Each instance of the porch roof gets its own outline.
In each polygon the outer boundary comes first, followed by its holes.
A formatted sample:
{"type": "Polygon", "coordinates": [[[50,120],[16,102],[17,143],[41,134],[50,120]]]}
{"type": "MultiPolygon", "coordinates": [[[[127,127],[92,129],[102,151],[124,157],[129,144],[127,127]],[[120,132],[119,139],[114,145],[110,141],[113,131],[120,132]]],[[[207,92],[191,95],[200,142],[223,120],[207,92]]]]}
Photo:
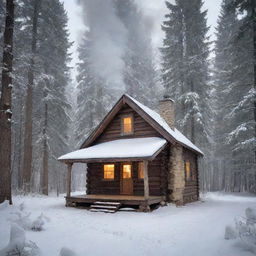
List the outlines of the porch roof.
{"type": "Polygon", "coordinates": [[[114,161],[118,161],[131,160],[135,161],[140,159],[151,160],[155,158],[158,154],[163,149],[167,142],[165,139],[157,137],[148,137],[142,138],[121,139],[102,143],[98,144],[66,154],[58,158],[59,161],[66,162],[93,162],[114,161]]]}

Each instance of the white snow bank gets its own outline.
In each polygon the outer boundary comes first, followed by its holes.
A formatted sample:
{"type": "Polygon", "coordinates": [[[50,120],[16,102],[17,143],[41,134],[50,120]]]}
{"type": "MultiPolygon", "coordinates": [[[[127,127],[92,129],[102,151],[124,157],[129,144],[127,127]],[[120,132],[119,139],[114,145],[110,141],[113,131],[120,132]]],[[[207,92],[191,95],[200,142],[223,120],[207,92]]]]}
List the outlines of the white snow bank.
{"type": "Polygon", "coordinates": [[[18,225],[14,223],[11,226],[10,235],[10,239],[8,244],[4,249],[0,250],[0,256],[17,256],[39,256],[40,254],[40,250],[35,243],[31,241],[27,242],[26,241],[25,230],[18,225]]]}
{"type": "Polygon", "coordinates": [[[63,247],[60,252],[59,256],[76,256],[77,254],[75,252],[68,248],[64,247],[63,247]]]}
{"type": "Polygon", "coordinates": [[[249,207],[254,209],[256,204],[250,201],[251,197],[246,198],[240,197],[236,200],[230,201],[226,201],[226,196],[222,194],[223,202],[219,194],[216,201],[206,196],[204,203],[198,202],[188,204],[182,207],[178,207],[172,205],[161,207],[154,211],[149,213],[125,212],[118,212],[114,214],[93,213],[84,209],[65,207],[64,196],[57,197],[51,196],[47,197],[39,195],[27,196],[14,196],[13,199],[14,204],[0,212],[0,249],[5,248],[9,241],[10,223],[7,219],[9,218],[12,211],[17,211],[20,203],[24,202],[26,211],[31,212],[31,219],[33,220],[43,212],[51,219],[46,228],[43,232],[38,232],[26,231],[26,239],[31,240],[40,246],[41,252],[41,256],[55,256],[60,254],[60,249],[64,246],[74,250],[78,256],[88,255],[99,256],[105,255],[118,256],[139,256],[143,255],[152,256],[158,255],[165,256],[181,256],[185,255],[194,256],[202,255],[209,256],[254,256],[251,252],[235,245],[239,240],[239,238],[234,240],[224,240],[224,233],[226,225],[230,224],[234,226],[233,219],[238,216],[245,216],[245,209],[249,207]]]}
{"type": "Polygon", "coordinates": [[[207,194],[203,194],[200,196],[202,199],[210,201],[211,200],[215,201],[230,202],[251,202],[256,203],[256,197],[253,195],[248,194],[236,193],[230,194],[222,192],[208,192],[207,194]]]}
{"type": "Polygon", "coordinates": [[[127,94],[125,95],[128,97],[145,112],[161,126],[177,141],[189,147],[202,154],[204,153],[196,146],[186,137],[178,130],[175,128],[174,130],[170,128],[170,127],[162,117],[156,112],[152,110],[146,106],[142,104],[127,94]]]}
{"type": "Polygon", "coordinates": [[[158,137],[150,137],[146,138],[123,139],[106,142],[102,143],[86,148],[75,151],[64,155],[58,158],[58,160],[66,160],[70,159],[74,160],[83,159],[93,159],[124,158],[141,157],[145,158],[146,157],[150,157],[160,149],[166,142],[166,140],[158,137]]]}
{"type": "Polygon", "coordinates": [[[9,244],[3,249],[0,252],[0,256],[13,255],[22,255],[17,253],[21,253],[25,246],[25,231],[21,227],[16,224],[12,224],[11,227],[9,244]]]}
{"type": "Polygon", "coordinates": [[[4,202],[0,204],[0,210],[2,210],[8,207],[9,203],[9,202],[10,201],[6,200],[4,202]]]}

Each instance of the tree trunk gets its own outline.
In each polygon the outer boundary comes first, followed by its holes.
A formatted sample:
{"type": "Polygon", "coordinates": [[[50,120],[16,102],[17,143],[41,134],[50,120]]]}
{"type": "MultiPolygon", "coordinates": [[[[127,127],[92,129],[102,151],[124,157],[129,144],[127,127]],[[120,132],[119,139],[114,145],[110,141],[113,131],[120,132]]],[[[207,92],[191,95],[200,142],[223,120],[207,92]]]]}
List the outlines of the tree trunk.
{"type": "Polygon", "coordinates": [[[25,107],[25,123],[24,142],[24,146],[23,169],[22,173],[23,177],[23,189],[26,193],[30,191],[31,182],[32,164],[32,110],[33,106],[32,101],[34,81],[34,60],[36,52],[37,44],[37,34],[38,20],[40,4],[40,0],[35,0],[34,5],[33,19],[32,34],[31,56],[29,69],[28,72],[28,78],[27,91],[25,107]]]}
{"type": "Polygon", "coordinates": [[[48,195],[48,147],[47,136],[47,132],[48,114],[48,106],[46,102],[45,103],[45,120],[43,130],[43,169],[42,186],[42,192],[44,195],[48,195]]]}
{"type": "Polygon", "coordinates": [[[20,116],[20,120],[19,124],[20,122],[19,133],[19,143],[18,141],[19,146],[18,153],[19,153],[18,164],[18,189],[21,190],[22,188],[22,171],[21,167],[22,163],[22,138],[23,128],[22,130],[23,126],[23,110],[22,105],[23,107],[23,102],[20,98],[21,103],[20,104],[21,109],[20,116]]]}
{"type": "MultiPolygon", "coordinates": [[[[194,110],[192,110],[191,123],[191,138],[190,138],[192,142],[192,143],[196,143],[195,138],[195,115],[194,110]]],[[[194,83],[191,78],[191,92],[194,93],[194,83]]],[[[193,104],[191,107],[193,108],[193,104]]]]}
{"type": "MultiPolygon", "coordinates": [[[[254,82],[253,86],[254,88],[254,92],[256,92],[256,5],[255,0],[251,0],[252,11],[251,16],[252,14],[252,20],[253,40],[253,56],[254,66],[253,70],[254,74],[254,82]]],[[[255,121],[254,127],[255,133],[254,135],[256,139],[256,96],[254,96],[254,123],[255,121]]],[[[254,151],[255,155],[255,159],[254,159],[256,162],[256,151],[254,151]]]]}
{"type": "Polygon", "coordinates": [[[11,110],[12,98],[12,77],[13,47],[13,38],[14,16],[14,5],[13,0],[6,0],[6,15],[4,37],[3,65],[2,74],[2,90],[0,102],[0,169],[0,203],[5,200],[9,200],[9,203],[12,204],[11,185],[11,118],[12,114],[11,110]]]}

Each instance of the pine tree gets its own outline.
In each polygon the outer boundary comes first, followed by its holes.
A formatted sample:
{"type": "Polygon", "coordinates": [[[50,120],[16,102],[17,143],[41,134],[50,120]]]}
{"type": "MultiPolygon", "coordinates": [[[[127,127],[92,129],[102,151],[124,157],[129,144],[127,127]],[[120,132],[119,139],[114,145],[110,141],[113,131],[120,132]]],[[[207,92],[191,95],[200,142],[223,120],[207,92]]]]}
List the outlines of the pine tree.
{"type": "MultiPolygon", "coordinates": [[[[69,56],[67,52],[70,45],[68,41],[67,22],[67,16],[62,3],[58,0],[50,1],[45,0],[41,2],[40,10],[38,14],[37,39],[37,50],[35,54],[35,59],[33,71],[34,81],[32,99],[33,107],[31,111],[32,117],[32,142],[33,146],[32,155],[31,172],[29,186],[33,191],[47,193],[47,184],[49,184],[49,189],[56,189],[57,185],[59,190],[63,191],[65,185],[64,174],[60,173],[61,164],[55,159],[60,155],[68,151],[67,147],[68,135],[68,124],[70,121],[68,110],[70,107],[66,95],[66,89],[69,82],[69,71],[68,66],[69,56]],[[47,182],[48,171],[49,169],[49,179],[47,182]]],[[[26,148],[23,144],[25,120],[24,110],[26,86],[28,82],[28,71],[31,64],[31,44],[27,42],[32,42],[32,25],[31,23],[34,11],[34,5],[35,1],[29,0],[17,0],[16,5],[16,14],[14,40],[14,70],[15,74],[13,83],[14,85],[13,97],[14,107],[13,112],[12,135],[13,141],[12,145],[13,149],[12,161],[14,180],[14,186],[18,186],[22,189],[21,168],[22,152],[26,152],[26,148]]]]}
{"type": "Polygon", "coordinates": [[[209,109],[207,106],[207,101],[209,97],[209,91],[207,85],[209,78],[208,64],[209,46],[206,35],[208,30],[206,23],[206,11],[202,12],[202,1],[198,0],[192,1],[176,1],[175,5],[171,4],[167,2],[166,5],[170,12],[166,17],[167,18],[162,27],[165,33],[164,46],[161,50],[163,57],[163,83],[167,94],[169,93],[178,101],[177,108],[177,123],[181,130],[195,143],[204,147],[205,141],[209,141],[210,137],[208,125],[206,121],[208,119],[209,109]]]}
{"type": "Polygon", "coordinates": [[[255,3],[254,1],[234,1],[235,5],[230,4],[230,8],[234,7],[242,12],[245,11],[245,16],[241,18],[238,18],[237,25],[238,28],[233,38],[230,42],[230,46],[236,49],[235,62],[236,72],[232,82],[232,90],[228,100],[232,107],[231,112],[226,116],[227,120],[230,124],[226,142],[232,153],[232,168],[233,178],[232,185],[236,191],[243,191],[245,190],[256,191],[256,187],[252,180],[255,179],[255,151],[256,147],[255,132],[255,70],[254,72],[255,66],[254,61],[255,45],[254,41],[255,37],[254,29],[255,19],[255,8],[252,8],[255,3]]]}
{"type": "Polygon", "coordinates": [[[67,21],[67,16],[63,4],[58,0],[42,1],[38,37],[39,44],[38,51],[39,72],[37,78],[38,86],[35,91],[34,101],[39,102],[41,98],[41,104],[37,104],[34,114],[35,118],[35,141],[37,141],[37,145],[33,160],[35,168],[41,170],[41,187],[43,194],[48,194],[48,184],[50,189],[56,188],[62,192],[65,187],[65,176],[59,172],[61,164],[56,161],[58,156],[68,151],[68,125],[70,121],[69,113],[70,105],[67,99],[66,92],[67,86],[69,82],[69,70],[68,66],[69,57],[68,50],[71,45],[68,40],[67,21]]]}
{"type": "Polygon", "coordinates": [[[231,151],[229,147],[225,142],[230,126],[225,118],[232,110],[233,106],[227,99],[233,100],[229,96],[232,90],[232,87],[237,70],[235,61],[238,50],[231,46],[230,42],[232,41],[237,31],[237,18],[236,11],[233,6],[232,10],[229,6],[230,0],[224,0],[221,6],[221,10],[218,22],[215,47],[214,79],[214,83],[215,91],[214,95],[215,99],[214,103],[215,107],[214,135],[215,141],[214,154],[216,160],[214,164],[214,168],[217,175],[212,174],[212,182],[209,188],[218,190],[223,189],[230,191],[231,182],[230,177],[231,167],[231,151]],[[218,177],[218,181],[213,179],[218,177]]]}
{"type": "Polygon", "coordinates": [[[0,203],[5,200],[9,200],[9,203],[12,204],[11,181],[11,136],[12,98],[12,80],[13,44],[13,38],[14,16],[14,4],[13,0],[6,0],[6,14],[5,23],[3,51],[2,80],[1,96],[0,101],[0,164],[1,168],[0,183],[0,203]]]}
{"type": "Polygon", "coordinates": [[[87,137],[101,120],[106,112],[102,96],[104,89],[103,82],[101,78],[96,76],[92,69],[92,65],[90,53],[90,50],[94,42],[91,38],[90,32],[86,32],[80,45],[78,50],[79,54],[78,72],[77,81],[78,85],[77,108],[77,125],[78,125],[76,134],[77,146],[81,146],[82,141],[87,137]]]}
{"type": "Polygon", "coordinates": [[[182,103],[178,100],[181,95],[183,95],[185,88],[185,79],[184,75],[185,71],[184,48],[184,34],[182,33],[184,25],[182,11],[181,7],[176,2],[176,5],[166,2],[166,5],[169,11],[169,13],[165,15],[166,21],[163,22],[162,29],[165,33],[165,37],[163,41],[163,47],[160,49],[162,54],[162,82],[165,89],[165,93],[169,95],[172,98],[176,100],[176,120],[181,120],[184,113],[184,108],[182,103]]]}
{"type": "Polygon", "coordinates": [[[247,23],[247,16],[240,18],[237,14],[238,2],[234,1],[226,0],[222,2],[222,10],[217,29],[216,53],[215,64],[215,85],[217,98],[216,102],[217,110],[217,116],[216,123],[219,125],[215,127],[216,147],[216,157],[220,160],[219,164],[220,168],[224,170],[222,183],[221,187],[228,191],[234,191],[255,190],[255,186],[253,181],[255,178],[254,165],[255,137],[254,102],[255,92],[254,94],[253,65],[253,45],[252,26],[245,26],[247,23]]]}
{"type": "Polygon", "coordinates": [[[203,168],[205,173],[210,172],[211,146],[211,130],[210,126],[211,114],[211,110],[209,106],[210,91],[209,84],[209,65],[208,61],[209,49],[209,39],[207,36],[208,28],[206,22],[207,11],[201,11],[203,3],[201,0],[176,0],[174,5],[166,1],[169,12],[166,16],[167,20],[163,24],[162,28],[165,33],[164,44],[163,48],[161,49],[163,61],[162,66],[162,72],[163,84],[166,93],[173,97],[176,102],[176,125],[191,141],[203,149],[205,154],[203,168]]]}
{"type": "Polygon", "coordinates": [[[35,0],[34,3],[32,21],[32,30],[31,51],[30,64],[28,70],[28,78],[26,94],[25,109],[26,114],[25,115],[25,124],[24,145],[23,170],[22,169],[24,192],[30,192],[31,183],[32,167],[32,129],[32,124],[33,102],[33,92],[35,72],[34,68],[35,66],[35,57],[37,50],[37,45],[38,23],[39,15],[41,4],[41,0],[35,0]]]}

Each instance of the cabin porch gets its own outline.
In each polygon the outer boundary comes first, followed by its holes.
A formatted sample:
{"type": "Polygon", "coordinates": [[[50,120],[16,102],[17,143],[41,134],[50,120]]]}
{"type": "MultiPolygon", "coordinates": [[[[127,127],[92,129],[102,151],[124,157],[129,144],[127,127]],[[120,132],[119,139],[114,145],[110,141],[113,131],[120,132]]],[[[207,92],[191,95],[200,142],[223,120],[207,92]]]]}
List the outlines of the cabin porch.
{"type": "Polygon", "coordinates": [[[143,211],[150,210],[150,206],[161,203],[164,199],[163,197],[159,196],[150,196],[147,198],[143,196],[125,195],[109,195],[91,194],[89,195],[83,194],[81,195],[74,195],[66,196],[66,206],[73,207],[89,207],[96,202],[118,202],[123,207],[128,207],[126,206],[134,207],[141,211],[143,211]]]}

